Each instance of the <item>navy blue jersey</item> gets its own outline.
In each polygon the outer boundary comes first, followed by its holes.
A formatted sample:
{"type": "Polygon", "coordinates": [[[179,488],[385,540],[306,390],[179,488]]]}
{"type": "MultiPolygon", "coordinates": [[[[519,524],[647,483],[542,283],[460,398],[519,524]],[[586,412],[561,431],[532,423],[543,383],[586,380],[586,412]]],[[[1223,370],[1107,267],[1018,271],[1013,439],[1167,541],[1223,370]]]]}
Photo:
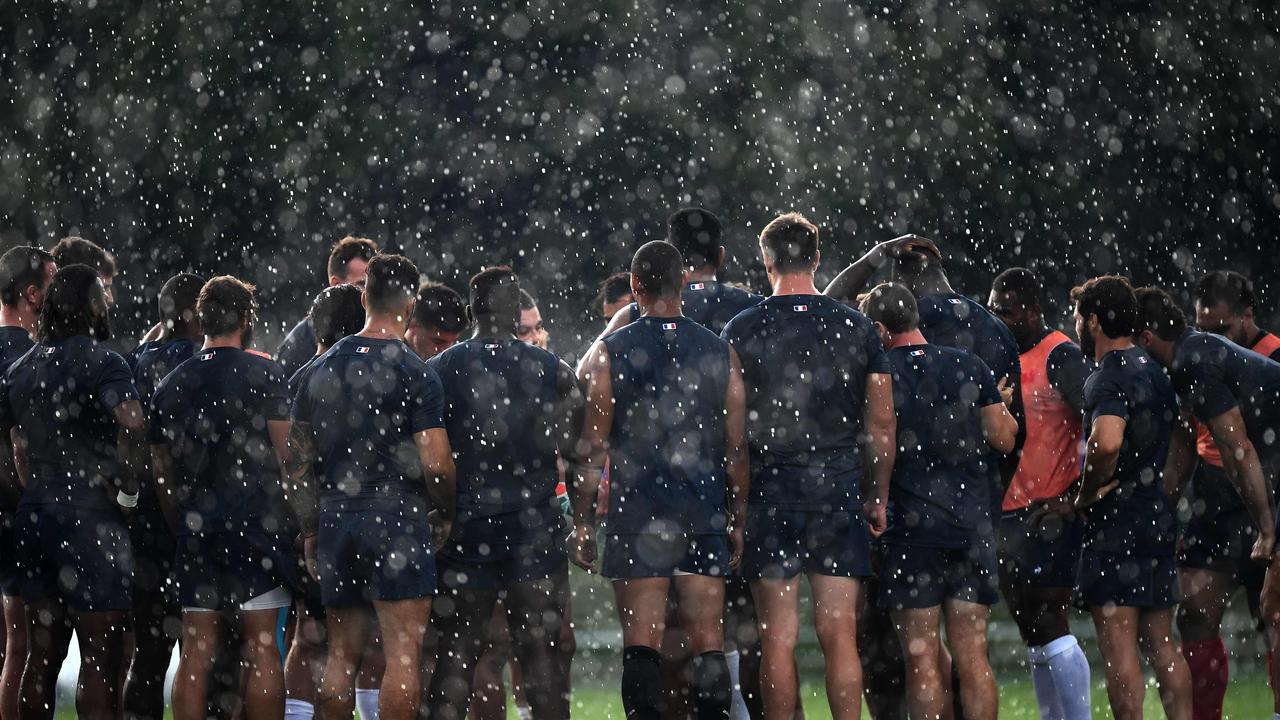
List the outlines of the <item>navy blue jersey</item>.
{"type": "Polygon", "coordinates": [[[773,296],[736,316],[722,333],[735,349],[742,364],[747,397],[747,426],[751,463],[751,502],[796,509],[849,511],[861,508],[859,483],[863,475],[863,460],[859,437],[863,430],[866,381],[869,373],[891,373],[891,367],[873,323],[866,316],[842,303],[822,295],[773,296]]]}
{"type": "Polygon", "coordinates": [[[723,532],[727,525],[724,407],[730,372],[729,346],[713,333],[686,317],[644,317],[603,339],[610,359],[613,399],[613,422],[609,439],[610,491],[608,526],[610,534],[634,534],[657,529],[698,534],[723,532]]]}
{"type": "Polygon", "coordinates": [[[21,502],[26,505],[59,503],[89,509],[116,510],[115,489],[119,468],[117,453],[117,424],[112,411],[121,403],[138,397],[125,359],[88,336],[75,336],[53,344],[36,344],[7,370],[0,388],[0,424],[16,424],[26,439],[29,477],[21,502]]]}
{"type": "Polygon", "coordinates": [[[5,326],[0,328],[0,375],[7,371],[10,366],[29,351],[35,344],[29,333],[22,326],[5,326]]]}
{"type": "Polygon", "coordinates": [[[1260,455],[1265,457],[1280,447],[1274,440],[1274,434],[1280,426],[1280,364],[1215,334],[1189,331],[1175,343],[1173,361],[1168,369],[1174,388],[1183,404],[1190,409],[1198,420],[1205,423],[1232,409],[1239,409],[1251,441],[1260,455]]]}
{"type": "Polygon", "coordinates": [[[287,517],[280,487],[280,470],[266,423],[289,419],[285,379],[277,363],[235,348],[204,349],[178,366],[157,386],[151,404],[148,433],[151,444],[168,446],[174,462],[175,487],[179,489],[179,534],[230,531],[259,531],[281,533],[287,517]]]}
{"type": "Polygon", "coordinates": [[[304,384],[308,374],[315,365],[320,356],[312,355],[314,356],[293,373],[288,380],[287,391],[291,404],[297,396],[299,390],[304,384]]]}
{"type": "Polygon", "coordinates": [[[560,508],[555,492],[557,481],[557,444],[554,431],[562,397],[557,383],[560,360],[553,354],[513,338],[476,338],[459,343],[426,362],[437,373],[444,387],[444,417],[457,473],[457,509],[451,545],[457,545],[463,555],[478,554],[483,549],[490,560],[510,553],[512,547],[529,543],[559,526],[560,508]]]}
{"type": "Polygon", "coordinates": [[[998,379],[1008,377],[1011,383],[1020,380],[1019,350],[1016,340],[1007,326],[982,305],[964,296],[954,293],[943,293],[918,297],[919,329],[930,344],[956,348],[972,353],[981,359],[998,379]]]}
{"type": "Polygon", "coordinates": [[[312,425],[319,469],[318,488],[322,510],[401,508],[410,513],[425,508],[426,481],[413,435],[443,425],[443,391],[438,375],[401,341],[350,336],[340,341],[316,361],[299,388],[291,415],[295,421],[312,425]]]}
{"type": "MultiPolygon", "coordinates": [[[[686,317],[719,335],[727,323],[741,312],[760,303],[765,298],[754,293],[717,281],[695,281],[686,284],[681,293],[682,313],[686,317]]],[[[640,307],[634,302],[629,305],[632,323],[641,317],[640,307]]]]}
{"type": "Polygon", "coordinates": [[[894,405],[897,418],[897,454],[890,487],[886,540],[920,546],[954,548],[989,546],[994,542],[993,510],[1000,498],[998,457],[983,434],[982,408],[1002,402],[994,375],[978,357],[964,351],[931,345],[915,345],[896,348],[888,352],[892,373],[894,405]]]}
{"type": "Polygon", "coordinates": [[[1126,421],[1123,443],[1112,480],[1118,481],[1118,486],[1089,509],[1086,527],[1086,544],[1096,550],[1145,556],[1171,555],[1174,551],[1175,522],[1172,509],[1162,489],[1161,478],[1173,426],[1178,417],[1178,401],[1170,381],[1164,371],[1139,347],[1108,352],[1085,385],[1086,423],[1090,427],[1099,416],[1116,416],[1126,421]]]}
{"type": "Polygon", "coordinates": [[[290,331],[282,342],[276,354],[276,362],[281,366],[286,378],[290,377],[316,354],[317,338],[309,315],[301,321],[290,331]]]}
{"type": "Polygon", "coordinates": [[[164,342],[154,341],[143,344],[135,349],[132,367],[134,380],[141,401],[145,406],[149,405],[156,389],[169,373],[195,354],[196,346],[194,342],[186,338],[164,342]]]}
{"type": "Polygon", "coordinates": [[[1096,366],[1092,359],[1085,357],[1079,346],[1073,342],[1062,342],[1050,351],[1046,363],[1046,372],[1050,385],[1056,389],[1066,403],[1079,413],[1084,413],[1084,388],[1086,383],[1096,366]]]}

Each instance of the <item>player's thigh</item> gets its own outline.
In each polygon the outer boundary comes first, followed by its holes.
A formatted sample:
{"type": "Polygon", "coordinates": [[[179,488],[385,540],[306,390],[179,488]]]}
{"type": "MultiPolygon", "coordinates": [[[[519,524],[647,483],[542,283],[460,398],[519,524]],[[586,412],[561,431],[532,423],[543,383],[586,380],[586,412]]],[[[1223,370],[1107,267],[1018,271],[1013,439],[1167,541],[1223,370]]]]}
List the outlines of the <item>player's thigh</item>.
{"type": "Polygon", "coordinates": [[[617,579],[612,581],[617,609],[622,628],[624,646],[644,646],[656,649],[660,647],[665,629],[668,590],[671,582],[668,577],[651,577],[647,578],[617,579]]]}
{"type": "Polygon", "coordinates": [[[1126,667],[1130,663],[1138,663],[1139,608],[1125,606],[1102,606],[1091,608],[1091,614],[1095,625],[1099,650],[1107,662],[1107,666],[1126,667]]]}
{"type": "Polygon", "coordinates": [[[326,608],[325,621],[325,630],[328,646],[327,664],[330,668],[334,668],[336,662],[346,672],[354,677],[354,669],[368,644],[370,635],[372,618],[370,609],[364,606],[326,608]]]}
{"type": "MultiPolygon", "coordinates": [[[[1178,622],[1184,633],[1196,635],[1204,634],[1215,635],[1220,625],[1228,600],[1239,584],[1231,574],[1206,569],[1183,566],[1178,569],[1179,583],[1183,596],[1178,612],[1178,622]]],[[[1187,637],[1188,641],[1195,642],[1209,638],[1203,637],[1187,637]]]]}
{"type": "Polygon", "coordinates": [[[808,577],[811,588],[815,626],[820,637],[835,634],[841,636],[856,637],[857,611],[861,589],[860,578],[814,574],[810,573],[808,577]]]}
{"type": "Polygon", "coordinates": [[[944,604],[944,610],[947,640],[949,648],[958,662],[964,662],[966,658],[981,656],[985,661],[987,649],[989,606],[983,604],[954,599],[948,599],[944,604]]]}
{"type": "Polygon", "coordinates": [[[378,601],[373,602],[385,657],[399,658],[410,657],[420,657],[423,637],[430,616],[432,599],[428,597],[421,597],[398,600],[378,601]]]}
{"type": "Polygon", "coordinates": [[[678,575],[673,580],[678,601],[677,608],[680,624],[688,637],[692,653],[696,655],[724,649],[724,632],[723,615],[725,588],[725,580],[722,576],[678,575]]]}
{"type": "Polygon", "coordinates": [[[276,636],[280,612],[278,608],[270,609],[242,610],[238,613],[246,646],[253,652],[258,653],[266,652],[277,653],[276,636]]]}
{"type": "Polygon", "coordinates": [[[182,642],[180,646],[184,656],[189,660],[203,660],[207,656],[210,662],[213,652],[224,642],[225,624],[225,615],[219,611],[196,610],[184,610],[182,614],[182,642]]]}
{"type": "Polygon", "coordinates": [[[914,666],[925,669],[935,669],[937,665],[936,659],[940,648],[940,630],[943,607],[934,605],[929,607],[896,609],[889,612],[898,635],[905,660],[914,666]]]}
{"type": "Polygon", "coordinates": [[[786,579],[760,579],[751,581],[751,590],[756,610],[762,645],[772,645],[778,643],[795,644],[799,629],[798,598],[799,576],[786,579]]]}

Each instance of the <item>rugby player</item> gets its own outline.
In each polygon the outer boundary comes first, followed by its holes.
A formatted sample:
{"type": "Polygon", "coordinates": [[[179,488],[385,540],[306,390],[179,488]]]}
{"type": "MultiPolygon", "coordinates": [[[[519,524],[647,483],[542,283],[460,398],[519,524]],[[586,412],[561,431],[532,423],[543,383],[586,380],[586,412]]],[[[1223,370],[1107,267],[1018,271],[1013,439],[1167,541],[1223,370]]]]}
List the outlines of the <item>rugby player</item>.
{"type": "MultiPolygon", "coordinates": [[[[350,284],[359,285],[365,281],[368,262],[379,253],[379,246],[371,239],[348,236],[340,240],[331,248],[327,263],[328,285],[350,284]]],[[[277,351],[276,358],[286,376],[290,377],[313,356],[316,339],[311,319],[307,317],[300,321],[288,334],[277,351]]]]}
{"type": "MultiPolygon", "coordinates": [[[[161,718],[164,714],[164,682],[181,621],[181,606],[171,587],[175,544],[171,526],[175,518],[165,519],[152,477],[148,472],[142,479],[138,509],[129,526],[132,548],[135,561],[131,634],[133,649],[125,684],[123,701],[126,717],[161,718]]],[[[197,315],[197,300],[206,280],[192,273],[181,273],[169,279],[161,288],[158,298],[160,332],[155,340],[144,342],[124,357],[130,364],[141,404],[149,409],[156,388],[168,373],[193,355],[203,337],[197,315]]],[[[223,656],[239,655],[235,653],[219,653],[223,656]]]]}
{"type": "Polygon", "coordinates": [[[1168,377],[1151,357],[1132,341],[1140,329],[1137,300],[1127,278],[1102,275],[1073,290],[1076,330],[1084,353],[1099,364],[1084,386],[1087,433],[1082,483],[1073,503],[1085,516],[1084,545],[1077,577],[1076,602],[1091,612],[1106,665],[1107,694],[1116,720],[1141,719],[1145,682],[1139,656],[1144,655],[1155,674],[1163,707],[1170,720],[1191,719],[1191,679],[1186,662],[1173,641],[1172,615],[1179,596],[1175,563],[1175,521],[1173,509],[1160,480],[1170,445],[1170,435],[1178,421],[1177,399],[1168,377]]]}
{"type": "MultiPolygon", "coordinates": [[[[285,720],[310,720],[314,715],[317,691],[321,678],[327,646],[324,626],[325,616],[318,585],[308,574],[300,573],[300,597],[295,604],[295,624],[284,665],[285,701],[285,720]]],[[[309,313],[317,341],[314,357],[288,380],[288,395],[292,400],[314,362],[341,339],[360,332],[366,322],[360,288],[345,283],[326,288],[315,297],[309,313]]],[[[362,718],[376,717],[378,688],[381,678],[383,662],[380,643],[370,643],[361,662],[356,685],[356,706],[362,718]]]]}
{"type": "Polygon", "coordinates": [[[669,589],[674,585],[681,622],[695,656],[689,667],[697,718],[727,718],[731,697],[722,623],[725,574],[739,565],[743,548],[743,525],[749,468],[744,433],[744,392],[736,354],[726,342],[680,313],[684,261],[673,245],[656,240],[639,248],[631,264],[632,288],[643,313],[639,320],[593,344],[578,373],[587,395],[581,452],[573,494],[575,521],[574,562],[588,570],[596,567],[595,504],[604,456],[609,454],[611,489],[602,573],[612,579],[624,640],[622,695],[628,718],[655,720],[661,715],[661,648],[669,589]]]}
{"type": "Polygon", "coordinates": [[[461,334],[467,327],[466,303],[459,293],[445,285],[433,282],[424,282],[418,291],[413,313],[405,338],[406,344],[424,361],[432,358],[456,344],[461,334]]]}
{"type": "Polygon", "coordinates": [[[549,348],[549,333],[546,328],[536,300],[527,290],[521,289],[521,308],[520,320],[517,330],[517,336],[520,340],[545,350],[549,348]]]}
{"type": "MultiPolygon", "coordinates": [[[[7,370],[0,388],[0,434],[16,426],[26,447],[28,480],[17,513],[15,549],[21,574],[20,589],[27,616],[28,653],[21,684],[19,717],[53,718],[57,676],[73,632],[78,637],[81,660],[76,706],[78,717],[116,720],[119,716],[124,634],[131,604],[132,559],[124,509],[136,507],[139,476],[145,467],[145,421],[126,361],[101,343],[112,339],[106,290],[94,269],[81,264],[59,268],[44,295],[36,344],[7,370]]],[[[0,486],[15,487],[15,480],[5,477],[0,486]]],[[[0,473],[8,473],[12,466],[0,462],[0,473]]]]}
{"type": "Polygon", "coordinates": [[[770,222],[760,234],[761,254],[773,288],[773,296],[735,316],[722,333],[741,358],[747,394],[752,488],[742,572],[750,580],[764,648],[761,675],[765,716],[773,720],[791,720],[798,687],[794,659],[798,628],[798,576],[805,573],[812,589],[817,633],[825,656],[827,695],[833,717],[842,720],[860,716],[862,676],[857,645],[857,604],[861,578],[870,573],[869,522],[875,535],[884,529],[885,507],[879,503],[893,467],[895,426],[889,364],[873,323],[857,311],[817,292],[813,277],[819,261],[818,228],[802,216],[791,212],[770,222]],[[877,493],[863,504],[860,487],[865,471],[877,493]]]}
{"type": "Polygon", "coordinates": [[[363,297],[367,320],[360,334],[339,340],[307,373],[294,400],[290,458],[290,493],[303,534],[308,566],[319,581],[327,618],[328,654],[319,699],[321,717],[350,718],[354,704],[355,672],[374,622],[381,632],[385,656],[397,659],[386,666],[378,699],[381,720],[407,720],[416,715],[420,701],[420,668],[423,639],[436,586],[433,540],[447,537],[454,511],[454,466],[443,421],[443,392],[438,376],[403,343],[419,282],[419,271],[406,257],[381,254],[369,261],[363,297]]]}
{"type": "Polygon", "coordinates": [[[1022,395],[1026,418],[1026,437],[1018,467],[1003,497],[999,534],[1000,584],[1027,649],[1041,720],[1087,720],[1091,715],[1090,671],[1087,658],[1069,627],[1069,609],[1081,542],[1081,527],[1070,503],[1080,477],[1079,454],[1083,436],[1084,385],[1094,365],[1065,334],[1045,327],[1040,278],[1026,268],[1009,268],[995,278],[988,303],[990,310],[1008,327],[1019,345],[1022,395]]]}
{"type": "Polygon", "coordinates": [[[92,241],[76,236],[69,236],[58,241],[50,251],[58,267],[65,267],[74,264],[83,264],[95,270],[105,290],[108,306],[114,305],[113,285],[118,265],[113,255],[102,247],[92,241]]]}
{"type": "Polygon", "coordinates": [[[245,685],[242,692],[247,718],[282,717],[284,705],[282,665],[275,634],[280,609],[288,607],[296,569],[281,478],[283,459],[288,450],[288,404],[286,380],[277,363],[244,351],[242,339],[255,320],[254,288],[231,276],[210,279],[199,292],[197,314],[204,341],[199,351],[167,375],[154,390],[148,428],[156,492],[173,522],[176,549],[173,567],[182,609],[183,643],[173,691],[173,710],[176,720],[194,720],[206,717],[213,657],[218,654],[228,619],[240,626],[244,643],[245,685]]]}
{"type": "Polygon", "coordinates": [[[607,323],[615,316],[618,311],[634,302],[634,297],[631,293],[629,272],[623,272],[613,273],[599,285],[596,297],[591,306],[600,313],[600,319],[607,323]]]}
{"type": "Polygon", "coordinates": [[[470,703],[473,675],[486,644],[487,626],[500,596],[521,674],[521,685],[534,718],[568,718],[568,685],[558,648],[568,587],[563,521],[555,491],[558,479],[557,456],[570,454],[579,436],[582,400],[573,370],[554,355],[515,338],[520,312],[520,287],[516,275],[506,266],[486,270],[471,278],[468,313],[475,323],[474,335],[430,360],[445,387],[445,422],[458,473],[457,514],[450,537],[437,559],[442,594],[434,602],[433,624],[439,635],[438,659],[430,690],[430,716],[437,718],[465,718],[470,703]]]}
{"type": "MultiPolygon", "coordinates": [[[[1270,491],[1280,465],[1280,456],[1271,437],[1280,423],[1280,365],[1218,335],[1189,330],[1182,311],[1165,291],[1151,287],[1137,290],[1139,309],[1139,343],[1168,373],[1183,405],[1183,414],[1208,430],[1222,468],[1219,473],[1206,467],[1196,488],[1197,498],[1234,494],[1240,511],[1232,514],[1213,513],[1212,526],[1195,516],[1196,504],[1182,541],[1180,578],[1183,591],[1194,600],[1180,612],[1181,623],[1191,634],[1183,636],[1184,652],[1201,692],[1196,693],[1195,717],[1219,717],[1226,688],[1227,656],[1218,633],[1226,598],[1255,565],[1261,570],[1270,561],[1275,539],[1270,491]]],[[[1195,438],[1190,424],[1180,424],[1174,435],[1165,482],[1175,500],[1195,458],[1195,438]]]]}
{"type": "Polygon", "coordinates": [[[882,536],[879,603],[890,610],[906,655],[908,684],[907,701],[911,718],[939,718],[947,714],[949,686],[943,682],[940,653],[942,626],[955,661],[957,678],[966,718],[996,718],[997,692],[986,649],[988,608],[997,601],[997,564],[991,499],[999,483],[997,456],[1013,451],[1018,425],[1007,409],[1002,390],[983,361],[968,352],[928,344],[919,330],[916,299],[905,287],[884,283],[871,291],[861,306],[876,325],[893,367],[892,377],[898,447],[890,487],[876,500],[890,509],[882,536]]]}
{"type": "MultiPolygon", "coordinates": [[[[6,479],[23,482],[0,487],[0,587],[3,598],[3,670],[0,674],[0,719],[18,718],[18,694],[27,651],[26,620],[19,592],[19,573],[14,547],[13,530],[16,510],[22,494],[26,476],[25,466],[18,472],[13,443],[9,433],[0,433],[0,462],[13,467],[3,474],[6,479]]],[[[0,255],[0,375],[33,346],[46,290],[56,270],[56,265],[51,254],[37,247],[17,246],[0,255]]]]}

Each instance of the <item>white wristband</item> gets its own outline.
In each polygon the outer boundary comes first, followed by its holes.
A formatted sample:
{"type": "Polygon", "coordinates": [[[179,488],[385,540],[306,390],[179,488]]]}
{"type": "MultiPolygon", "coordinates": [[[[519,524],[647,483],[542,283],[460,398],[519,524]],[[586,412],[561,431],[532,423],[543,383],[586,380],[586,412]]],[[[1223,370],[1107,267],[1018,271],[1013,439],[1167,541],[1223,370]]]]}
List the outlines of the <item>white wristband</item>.
{"type": "Polygon", "coordinates": [[[131,495],[124,493],[121,489],[118,493],[116,498],[118,505],[124,508],[135,508],[138,504],[139,498],[139,494],[135,493],[131,495]]]}

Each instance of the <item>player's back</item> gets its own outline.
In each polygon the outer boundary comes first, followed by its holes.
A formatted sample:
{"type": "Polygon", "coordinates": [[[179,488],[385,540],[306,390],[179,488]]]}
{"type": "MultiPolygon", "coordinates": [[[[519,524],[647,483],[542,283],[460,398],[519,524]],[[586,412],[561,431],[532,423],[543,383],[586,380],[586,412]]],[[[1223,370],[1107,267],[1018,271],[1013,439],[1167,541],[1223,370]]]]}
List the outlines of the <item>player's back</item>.
{"type": "Polygon", "coordinates": [[[1270,437],[1280,424],[1280,363],[1236,344],[1217,334],[1190,331],[1177,341],[1169,372],[1178,393],[1201,421],[1207,421],[1234,407],[1239,408],[1251,440],[1260,454],[1268,453],[1275,444],[1270,437]]]}
{"type": "Polygon", "coordinates": [[[1011,382],[1019,379],[1019,350],[1015,339],[1004,323],[979,303],[957,293],[941,293],[918,297],[919,329],[930,344],[956,348],[972,353],[981,359],[998,379],[1008,377],[1011,382]]]}
{"type": "Polygon", "coordinates": [[[1086,383],[1087,424],[1091,427],[1098,417],[1108,415],[1125,418],[1124,440],[1112,479],[1119,482],[1115,489],[1091,507],[1086,528],[1087,544],[1094,549],[1139,555],[1160,555],[1172,552],[1175,528],[1172,510],[1162,489],[1161,478],[1173,425],[1178,416],[1177,397],[1165,372],[1139,347],[1109,352],[1099,363],[1099,368],[1086,383]]]}
{"type": "Polygon", "coordinates": [[[500,525],[509,515],[513,523],[529,522],[547,527],[546,523],[559,517],[559,505],[555,498],[557,474],[557,445],[553,430],[560,403],[557,380],[560,360],[549,352],[510,337],[506,338],[476,338],[460,342],[426,363],[436,371],[444,388],[444,419],[457,470],[457,526],[484,519],[500,525]]]}
{"type": "Polygon", "coordinates": [[[610,361],[613,401],[613,422],[609,440],[610,475],[609,530],[615,534],[643,533],[654,522],[673,522],[686,533],[722,532],[725,527],[725,446],[724,413],[730,366],[728,343],[687,317],[644,317],[603,339],[610,361]]]}
{"type": "Polygon", "coordinates": [[[897,451],[890,494],[889,523],[884,539],[934,547],[966,547],[993,542],[992,508],[999,486],[997,455],[984,438],[981,408],[1001,402],[992,373],[978,357],[960,350],[928,344],[898,347],[887,353],[892,367],[894,407],[897,418],[897,451]]]}
{"type": "Polygon", "coordinates": [[[285,337],[276,353],[276,360],[281,367],[286,377],[290,377],[315,355],[317,340],[313,324],[309,315],[295,325],[285,337]]]}
{"type": "Polygon", "coordinates": [[[135,384],[138,390],[140,399],[144,406],[149,404],[156,389],[167,375],[195,354],[196,346],[193,341],[184,338],[176,340],[148,342],[136,348],[132,367],[135,384]]]}
{"type": "MultiPolygon", "coordinates": [[[[713,280],[687,282],[681,292],[682,313],[686,317],[719,335],[727,323],[741,312],[760,303],[764,297],[729,284],[713,280]]],[[[633,302],[629,307],[632,322],[640,318],[641,314],[638,304],[633,302]]]]}
{"type": "Polygon", "coordinates": [[[858,502],[863,465],[859,436],[862,431],[867,374],[890,372],[882,344],[869,318],[841,303],[821,295],[773,296],[736,316],[726,327],[723,335],[740,355],[747,394],[747,423],[752,469],[751,501],[798,509],[849,508],[858,502]]]}
{"type": "Polygon", "coordinates": [[[177,532],[252,531],[279,532],[286,515],[279,483],[279,466],[268,433],[268,421],[287,421],[288,407],[283,372],[275,362],[235,348],[222,347],[204,350],[185,361],[165,377],[155,391],[149,431],[153,443],[168,444],[181,483],[188,490],[180,500],[180,514],[185,522],[177,532]]]}
{"type": "Polygon", "coordinates": [[[439,425],[440,382],[436,374],[401,341],[351,336],[339,341],[314,363],[298,391],[293,412],[294,420],[309,423],[313,431],[318,464],[321,469],[319,486],[322,508],[357,509],[385,506],[386,500],[406,511],[423,510],[425,499],[424,476],[414,438],[416,433],[439,425]]]}
{"type": "Polygon", "coordinates": [[[50,344],[36,344],[7,370],[4,382],[5,410],[20,427],[27,442],[30,478],[22,503],[60,503],[89,508],[113,508],[105,489],[117,478],[119,467],[116,450],[117,426],[112,410],[120,403],[137,396],[125,359],[88,336],[80,335],[50,344]]]}

